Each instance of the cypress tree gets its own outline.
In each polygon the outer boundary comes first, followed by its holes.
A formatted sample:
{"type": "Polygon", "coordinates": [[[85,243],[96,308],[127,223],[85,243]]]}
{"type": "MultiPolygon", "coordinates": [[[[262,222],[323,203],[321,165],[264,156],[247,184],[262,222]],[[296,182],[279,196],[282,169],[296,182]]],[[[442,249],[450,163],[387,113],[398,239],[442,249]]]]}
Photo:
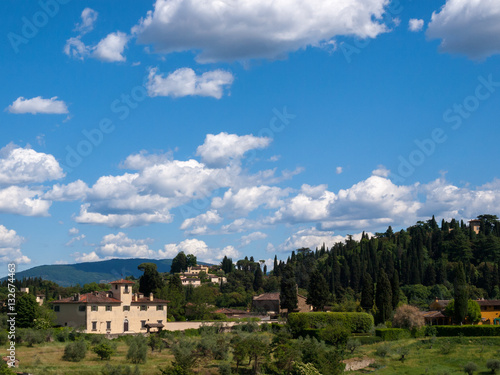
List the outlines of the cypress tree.
{"type": "Polygon", "coordinates": [[[400,289],[399,282],[399,277],[397,272],[396,269],[393,273],[393,276],[391,281],[392,291],[392,307],[394,311],[396,309],[399,302],[400,289]]]}
{"type": "Polygon", "coordinates": [[[293,268],[290,264],[287,264],[284,269],[281,280],[280,287],[280,305],[281,309],[287,309],[289,313],[294,310],[298,306],[297,291],[297,285],[295,281],[295,277],[294,273],[293,268]]]}
{"type": "Polygon", "coordinates": [[[328,285],[323,275],[317,270],[312,273],[309,285],[308,292],[308,296],[306,302],[311,305],[312,305],[315,311],[322,310],[326,304],[328,300],[329,296],[328,285]]]}
{"type": "Polygon", "coordinates": [[[468,287],[466,281],[465,271],[463,263],[459,262],[455,271],[454,288],[454,318],[457,323],[462,323],[465,319],[468,309],[468,287]]]}
{"type": "Polygon", "coordinates": [[[392,289],[391,284],[384,270],[381,267],[376,287],[376,294],[375,301],[378,311],[378,322],[382,323],[389,319],[392,311],[392,289]]]}
{"type": "Polygon", "coordinates": [[[257,267],[255,272],[254,274],[254,278],[253,287],[254,291],[258,291],[263,285],[263,277],[262,272],[260,267],[261,266],[257,267]]]}
{"type": "Polygon", "coordinates": [[[372,279],[369,273],[365,272],[363,278],[362,282],[361,303],[360,301],[361,306],[364,310],[369,311],[373,308],[374,302],[374,284],[372,279]]]}

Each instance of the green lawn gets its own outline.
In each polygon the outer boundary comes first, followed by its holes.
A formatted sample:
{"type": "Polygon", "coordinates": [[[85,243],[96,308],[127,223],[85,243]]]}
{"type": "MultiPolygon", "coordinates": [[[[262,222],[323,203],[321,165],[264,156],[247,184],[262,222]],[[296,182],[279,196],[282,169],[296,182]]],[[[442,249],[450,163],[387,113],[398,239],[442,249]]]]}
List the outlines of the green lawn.
{"type": "Polygon", "coordinates": [[[500,337],[470,338],[436,338],[433,343],[430,338],[401,340],[359,347],[354,357],[367,356],[376,360],[374,368],[349,372],[353,374],[362,374],[371,371],[376,374],[384,375],[395,374],[419,375],[424,374],[453,374],[464,373],[463,366],[469,362],[477,363],[479,370],[474,374],[492,374],[485,365],[488,359],[500,359],[500,337]],[[381,345],[389,346],[389,354],[385,357],[377,356],[377,349],[381,345]],[[401,358],[401,352],[407,352],[404,362],[401,358]]]}

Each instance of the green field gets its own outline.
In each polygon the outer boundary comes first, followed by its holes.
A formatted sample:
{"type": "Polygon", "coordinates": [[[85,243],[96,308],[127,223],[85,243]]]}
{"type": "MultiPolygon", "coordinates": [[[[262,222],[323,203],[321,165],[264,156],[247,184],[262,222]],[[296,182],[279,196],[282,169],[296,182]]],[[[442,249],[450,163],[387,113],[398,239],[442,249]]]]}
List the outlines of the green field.
{"type": "MultiPolygon", "coordinates": [[[[395,374],[406,374],[411,375],[432,374],[439,375],[464,373],[463,368],[466,363],[473,362],[477,364],[480,369],[474,374],[491,374],[486,365],[487,359],[500,358],[500,338],[495,337],[479,338],[434,338],[410,339],[366,345],[357,348],[353,355],[348,355],[347,358],[354,358],[366,357],[375,359],[375,364],[366,369],[349,372],[353,374],[361,374],[372,373],[384,375],[395,374]],[[385,357],[379,356],[384,346],[387,352],[385,357]],[[405,353],[405,361],[401,360],[401,353],[405,353]]],[[[75,363],[62,360],[65,344],[56,342],[41,344],[31,348],[24,345],[17,346],[17,356],[21,363],[18,371],[28,372],[37,375],[51,374],[64,375],[82,375],[99,374],[103,366],[107,363],[114,365],[132,365],[126,361],[126,354],[128,347],[124,341],[118,341],[117,353],[108,361],[99,360],[93,352],[89,351],[83,361],[75,363]]],[[[159,374],[158,368],[168,365],[173,358],[168,349],[164,349],[161,353],[153,352],[149,348],[147,363],[138,365],[142,374],[159,374]]],[[[218,374],[216,362],[201,362],[194,371],[201,374],[218,374]]]]}

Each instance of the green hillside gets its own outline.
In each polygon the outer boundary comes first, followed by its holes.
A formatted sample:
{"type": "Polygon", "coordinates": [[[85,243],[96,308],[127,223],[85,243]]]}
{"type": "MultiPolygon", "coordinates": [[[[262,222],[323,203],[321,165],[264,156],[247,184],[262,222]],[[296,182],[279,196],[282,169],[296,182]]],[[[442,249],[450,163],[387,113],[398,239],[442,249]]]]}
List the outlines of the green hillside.
{"type": "Polygon", "coordinates": [[[156,260],[152,259],[114,259],[103,261],[82,263],[67,265],[46,265],[34,267],[25,271],[21,271],[16,274],[16,278],[19,280],[26,278],[40,277],[45,280],[50,280],[64,287],[78,284],[82,285],[87,283],[96,282],[107,282],[126,277],[131,275],[137,278],[141,276],[142,272],[137,269],[138,265],[145,262],[156,263],[159,272],[169,272],[172,261],[171,259],[156,260]]]}

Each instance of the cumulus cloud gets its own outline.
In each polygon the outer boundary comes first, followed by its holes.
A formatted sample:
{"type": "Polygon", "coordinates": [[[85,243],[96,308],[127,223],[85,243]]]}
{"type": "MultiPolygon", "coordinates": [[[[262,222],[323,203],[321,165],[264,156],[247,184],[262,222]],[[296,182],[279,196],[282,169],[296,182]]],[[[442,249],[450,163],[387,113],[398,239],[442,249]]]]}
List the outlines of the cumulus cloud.
{"type": "Polygon", "coordinates": [[[174,258],[181,250],[186,254],[193,254],[200,260],[208,262],[217,263],[221,262],[224,256],[231,258],[237,258],[242,254],[232,246],[227,246],[222,249],[216,248],[210,248],[204,241],[196,239],[187,239],[177,244],[173,243],[164,246],[164,250],[160,250],[159,253],[162,258],[174,258]]]}
{"type": "Polygon", "coordinates": [[[157,253],[149,248],[148,244],[153,241],[150,239],[141,239],[137,240],[128,238],[126,234],[120,231],[118,234],[109,234],[104,236],[100,244],[99,251],[100,254],[106,257],[136,257],[140,258],[157,257],[157,253]]]}
{"type": "Polygon", "coordinates": [[[336,174],[341,174],[343,171],[343,167],[339,166],[337,167],[336,168],[336,174]]]}
{"type": "Polygon", "coordinates": [[[89,56],[92,50],[92,48],[86,45],[81,41],[81,37],[79,36],[77,37],[72,37],[67,40],[63,50],[66,55],[73,58],[82,60],[89,56]]]}
{"type": "Polygon", "coordinates": [[[262,186],[254,186],[242,188],[235,192],[231,189],[230,189],[224,193],[223,197],[214,197],[211,205],[219,211],[228,213],[232,216],[237,215],[246,215],[255,210],[260,206],[263,206],[267,209],[277,208],[284,203],[281,198],[288,195],[290,191],[289,189],[282,189],[278,187],[262,186]]]}
{"type": "Polygon", "coordinates": [[[409,26],[408,26],[410,31],[415,32],[421,31],[424,25],[424,20],[420,19],[410,19],[409,22],[409,26]]]}
{"type": "Polygon", "coordinates": [[[98,12],[90,8],[86,8],[82,11],[81,15],[81,19],[82,19],[81,23],[77,24],[75,28],[75,30],[80,32],[81,35],[85,34],[93,30],[95,22],[96,22],[98,16],[98,12]]]}
{"type": "Polygon", "coordinates": [[[59,164],[53,156],[49,154],[41,153],[35,151],[29,148],[22,148],[10,143],[10,145],[0,149],[0,185],[12,185],[34,183],[39,183],[52,180],[60,179],[64,177],[63,171],[59,164]]]}
{"type": "Polygon", "coordinates": [[[138,43],[153,44],[157,52],[166,53],[194,50],[199,51],[197,62],[229,61],[256,58],[283,58],[287,53],[311,46],[318,47],[340,35],[355,36],[361,38],[373,38],[388,29],[381,21],[388,0],[361,0],[337,1],[313,0],[306,2],[298,0],[269,2],[264,0],[245,1],[241,0],[227,1],[179,0],[175,1],[157,0],[154,7],[133,31],[138,37],[138,43]]]}
{"type": "Polygon", "coordinates": [[[216,210],[211,210],[192,218],[185,219],[181,225],[180,230],[188,230],[188,233],[192,235],[206,234],[208,230],[208,225],[212,225],[219,224],[223,219],[219,215],[216,210]]]}
{"type": "Polygon", "coordinates": [[[440,50],[449,53],[463,54],[473,59],[483,59],[489,56],[500,53],[500,38],[497,37],[500,33],[500,2],[493,0],[447,0],[445,5],[437,12],[433,12],[432,17],[427,30],[427,36],[431,39],[441,39],[440,50]]]}
{"type": "Polygon", "coordinates": [[[51,202],[40,198],[43,192],[39,190],[32,190],[27,187],[10,186],[4,189],[0,189],[0,213],[5,213],[16,214],[26,216],[48,216],[48,211],[51,205],[51,202]]]}
{"type": "Polygon", "coordinates": [[[267,234],[257,231],[241,237],[240,240],[240,246],[242,247],[247,246],[251,243],[255,241],[261,240],[267,238],[267,234]]]}
{"type": "Polygon", "coordinates": [[[123,56],[123,53],[129,38],[125,33],[117,31],[119,32],[110,33],[103,39],[93,48],[92,56],[103,61],[110,62],[122,62],[126,60],[125,56],[123,56]]]}
{"type": "Polygon", "coordinates": [[[65,185],[59,184],[53,185],[51,189],[44,194],[44,199],[55,201],[68,201],[81,200],[85,198],[90,191],[90,190],[85,182],[78,180],[65,185]]]}
{"type": "Polygon", "coordinates": [[[166,77],[158,73],[158,68],[152,68],[149,72],[148,80],[146,86],[149,97],[164,96],[178,97],[193,96],[213,97],[219,100],[223,95],[225,89],[230,87],[234,79],[233,75],[229,72],[222,70],[217,70],[206,72],[197,76],[193,69],[189,68],[181,68],[171,73],[166,77]]]}
{"type": "Polygon", "coordinates": [[[210,166],[222,166],[226,165],[232,160],[240,160],[246,152],[255,149],[260,149],[268,147],[272,141],[270,138],[262,137],[257,137],[250,135],[239,136],[235,134],[229,134],[225,132],[222,132],[216,135],[212,134],[207,134],[203,145],[200,145],[197,149],[196,155],[200,156],[203,162],[210,166]]]}
{"type": "Polygon", "coordinates": [[[104,260],[99,257],[95,251],[93,251],[89,253],[84,253],[82,254],[78,252],[73,254],[71,254],[75,259],[76,263],[89,262],[94,262],[104,260]]]}
{"type": "Polygon", "coordinates": [[[56,100],[59,98],[56,96],[49,99],[45,99],[40,96],[32,98],[28,99],[21,97],[17,98],[7,109],[10,113],[17,114],[24,114],[28,113],[35,114],[64,114],[68,113],[67,105],[61,100],[56,100]]]}
{"type": "Polygon", "coordinates": [[[9,263],[13,262],[19,264],[26,264],[31,262],[30,258],[22,254],[20,247],[23,242],[24,242],[24,238],[18,235],[16,231],[7,229],[4,225],[0,225],[0,263],[9,263]]]}

